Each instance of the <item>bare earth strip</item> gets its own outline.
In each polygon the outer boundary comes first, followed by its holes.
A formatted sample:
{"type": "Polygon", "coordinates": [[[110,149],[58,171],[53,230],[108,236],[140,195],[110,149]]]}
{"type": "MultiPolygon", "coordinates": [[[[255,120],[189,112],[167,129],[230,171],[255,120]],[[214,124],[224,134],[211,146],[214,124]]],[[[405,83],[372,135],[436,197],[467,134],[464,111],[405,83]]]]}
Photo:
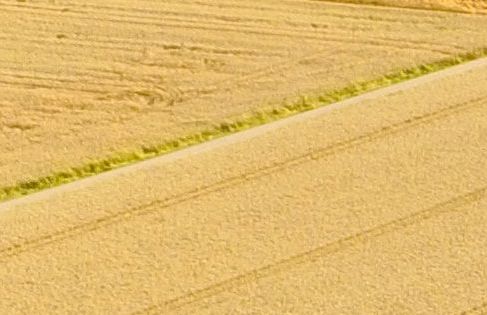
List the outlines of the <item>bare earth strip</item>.
{"type": "Polygon", "coordinates": [[[486,252],[487,204],[487,88],[487,69],[485,65],[469,71],[427,82],[414,88],[309,117],[227,145],[183,155],[173,160],[162,159],[146,168],[129,168],[85,185],[72,185],[72,190],[58,190],[47,197],[3,204],[0,215],[0,313],[13,314],[37,313],[135,314],[236,313],[245,314],[376,313],[383,310],[393,313],[452,314],[481,309],[487,296],[486,252]]]}
{"type": "Polygon", "coordinates": [[[66,1],[29,0],[24,2],[0,0],[0,188],[39,178],[121,152],[140,152],[143,148],[199,131],[229,119],[296,100],[300,95],[316,95],[348,86],[355,81],[372,79],[408,67],[439,60],[487,46],[487,20],[486,16],[409,10],[307,1],[267,0],[252,5],[247,1],[155,1],[66,1]]]}

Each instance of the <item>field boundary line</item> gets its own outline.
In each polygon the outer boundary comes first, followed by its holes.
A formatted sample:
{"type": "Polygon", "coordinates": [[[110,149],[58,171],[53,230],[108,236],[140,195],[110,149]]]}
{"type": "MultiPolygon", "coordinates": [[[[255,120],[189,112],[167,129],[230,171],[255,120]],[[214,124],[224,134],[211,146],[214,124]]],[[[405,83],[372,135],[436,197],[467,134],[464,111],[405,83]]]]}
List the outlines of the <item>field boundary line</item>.
{"type": "Polygon", "coordinates": [[[303,253],[281,260],[277,262],[245,273],[212,285],[202,289],[193,291],[183,295],[149,307],[143,310],[131,314],[138,315],[159,314],[164,311],[171,311],[210,297],[214,296],[226,291],[230,291],[235,288],[250,283],[278,274],[286,272],[302,264],[311,263],[322,258],[348,248],[359,245],[365,242],[386,234],[392,233],[405,228],[448,212],[456,211],[462,206],[470,204],[480,200],[485,197],[487,190],[487,186],[450,199],[426,209],[412,214],[346,237],[303,253]]]}
{"type": "Polygon", "coordinates": [[[352,86],[311,99],[304,98],[300,103],[287,105],[240,119],[233,122],[224,122],[212,129],[170,141],[158,146],[150,147],[143,147],[140,152],[120,153],[106,159],[90,163],[45,177],[7,187],[0,187],[0,211],[7,206],[15,204],[11,199],[24,200],[33,200],[32,196],[44,196],[40,192],[45,190],[58,191],[69,189],[73,183],[86,183],[104,178],[106,174],[115,174],[138,167],[142,161],[148,165],[157,157],[169,156],[168,160],[174,160],[179,158],[183,155],[202,151],[205,143],[227,143],[235,142],[235,138],[249,138],[253,136],[295,121],[301,121],[309,117],[355,104],[364,101],[391,94],[448,76],[466,72],[481,66],[487,65],[487,58],[481,58],[487,55],[487,48],[438,62],[432,65],[419,67],[385,76],[379,79],[365,82],[352,86]],[[225,137],[225,140],[217,139],[225,137]]]}
{"type": "MultiPolygon", "coordinates": [[[[9,187],[0,187],[0,212],[2,204],[11,199],[33,194],[41,191],[88,178],[92,178],[103,175],[103,173],[126,167],[135,163],[174,153],[173,158],[180,156],[179,151],[186,155],[201,148],[192,151],[190,147],[220,138],[225,137],[224,142],[231,142],[228,136],[249,129],[248,134],[262,133],[269,129],[274,129],[283,124],[299,120],[299,116],[310,117],[306,115],[298,115],[313,110],[311,115],[315,115],[325,111],[333,110],[365,100],[371,99],[390,94],[400,90],[404,90],[446,76],[464,72],[487,64],[487,58],[481,58],[487,55],[487,47],[462,54],[457,55],[432,63],[398,71],[373,80],[361,82],[312,98],[303,97],[299,102],[256,112],[250,115],[244,115],[240,118],[225,121],[217,125],[212,129],[204,130],[198,133],[167,141],[159,145],[148,147],[142,147],[138,152],[121,152],[107,158],[52,174],[52,175],[17,184],[9,187]]],[[[246,137],[239,133],[240,137],[246,137]]]]}
{"type": "MultiPolygon", "coordinates": [[[[419,116],[407,119],[398,123],[388,125],[374,131],[349,139],[344,140],[316,150],[311,151],[277,163],[246,173],[240,174],[200,187],[182,193],[178,195],[150,202],[133,208],[108,215],[68,228],[36,238],[13,244],[0,250],[0,261],[20,255],[31,250],[73,238],[81,234],[119,223],[128,221],[134,218],[163,210],[175,205],[212,193],[218,192],[243,183],[276,173],[285,169],[295,167],[310,161],[324,158],[373,141],[421,125],[427,124],[473,107],[485,104],[487,97],[468,102],[457,104],[419,116]]],[[[26,201],[21,199],[12,201],[17,203],[26,201]]],[[[234,141],[241,140],[241,137],[234,137],[234,141]]],[[[307,116],[314,114],[310,111],[307,116]]],[[[210,149],[207,144],[205,150],[210,149]]],[[[295,119],[307,119],[301,117],[295,119]]],[[[264,127],[270,128],[268,124],[264,127]]]]}

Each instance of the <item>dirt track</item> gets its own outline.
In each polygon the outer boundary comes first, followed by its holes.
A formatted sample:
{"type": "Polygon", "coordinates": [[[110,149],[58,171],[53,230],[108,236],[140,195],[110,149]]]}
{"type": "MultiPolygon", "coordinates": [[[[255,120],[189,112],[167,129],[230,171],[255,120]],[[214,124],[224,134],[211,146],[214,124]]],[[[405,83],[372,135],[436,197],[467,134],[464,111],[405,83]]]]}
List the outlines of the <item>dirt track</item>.
{"type": "Polygon", "coordinates": [[[145,171],[124,172],[81,188],[52,195],[48,198],[12,206],[0,212],[0,313],[166,314],[203,313],[275,314],[292,313],[376,313],[379,309],[395,313],[454,314],[479,308],[487,296],[486,254],[487,240],[482,232],[486,229],[487,137],[487,70],[485,66],[474,71],[426,83],[416,88],[334,111],[291,124],[250,139],[154,165],[145,171]]]}
{"type": "Polygon", "coordinates": [[[309,95],[349,85],[352,81],[374,78],[390,71],[440,59],[487,45],[487,20],[486,16],[337,4],[324,2],[268,0],[251,6],[247,1],[220,0],[217,6],[213,2],[179,1],[103,1],[61,1],[31,0],[26,2],[0,1],[0,167],[0,188],[49,174],[121,151],[131,151],[205,128],[224,119],[294,99],[299,95],[309,95]]]}

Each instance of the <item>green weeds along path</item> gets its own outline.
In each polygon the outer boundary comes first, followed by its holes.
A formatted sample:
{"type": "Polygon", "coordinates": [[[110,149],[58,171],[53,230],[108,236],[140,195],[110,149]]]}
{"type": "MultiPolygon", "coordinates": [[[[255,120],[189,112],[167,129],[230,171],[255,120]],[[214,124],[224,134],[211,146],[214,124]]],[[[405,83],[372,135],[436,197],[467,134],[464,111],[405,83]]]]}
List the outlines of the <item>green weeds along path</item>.
{"type": "Polygon", "coordinates": [[[370,91],[415,78],[453,66],[487,56],[487,47],[478,50],[430,63],[392,73],[370,81],[358,82],[338,90],[326,92],[316,97],[304,97],[298,102],[253,113],[236,119],[232,121],[226,121],[219,124],[210,129],[204,130],[198,133],[162,142],[160,145],[140,148],[137,152],[122,152],[101,160],[91,162],[87,164],[73,167],[69,169],[57,172],[47,176],[20,183],[13,186],[0,188],[0,202],[19,197],[95,175],[127,165],[179,150],[197,144],[271,122],[280,119],[306,111],[331,104],[370,91]]]}

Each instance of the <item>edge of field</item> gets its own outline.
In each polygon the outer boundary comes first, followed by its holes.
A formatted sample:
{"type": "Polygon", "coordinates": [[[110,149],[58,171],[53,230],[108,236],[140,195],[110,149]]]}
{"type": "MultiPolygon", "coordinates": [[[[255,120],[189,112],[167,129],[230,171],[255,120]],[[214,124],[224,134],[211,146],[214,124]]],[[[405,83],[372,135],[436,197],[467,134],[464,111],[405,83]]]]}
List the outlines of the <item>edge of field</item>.
{"type": "Polygon", "coordinates": [[[487,15],[487,2],[481,3],[477,6],[472,7],[467,5],[461,6],[461,3],[455,3],[457,7],[454,7],[445,3],[438,2],[436,6],[431,5],[427,5],[421,2],[417,3],[403,3],[393,2],[393,3],[389,0],[312,0],[315,1],[337,3],[362,5],[377,6],[397,8],[405,9],[422,10],[432,11],[449,12],[469,14],[474,14],[487,15]]]}
{"type": "Polygon", "coordinates": [[[460,54],[434,62],[397,71],[376,79],[355,83],[343,88],[327,92],[315,97],[301,97],[300,101],[282,106],[266,109],[250,114],[243,115],[235,119],[224,121],[212,127],[196,133],[166,141],[158,145],[150,146],[144,146],[134,152],[120,152],[103,159],[93,161],[83,165],[77,166],[29,181],[21,182],[16,185],[4,187],[0,187],[0,202],[31,194],[46,189],[51,188],[138,162],[159,156],[211,140],[261,125],[287,117],[324,106],[374,90],[415,78],[453,66],[487,56],[487,47],[466,53],[460,54]]]}

